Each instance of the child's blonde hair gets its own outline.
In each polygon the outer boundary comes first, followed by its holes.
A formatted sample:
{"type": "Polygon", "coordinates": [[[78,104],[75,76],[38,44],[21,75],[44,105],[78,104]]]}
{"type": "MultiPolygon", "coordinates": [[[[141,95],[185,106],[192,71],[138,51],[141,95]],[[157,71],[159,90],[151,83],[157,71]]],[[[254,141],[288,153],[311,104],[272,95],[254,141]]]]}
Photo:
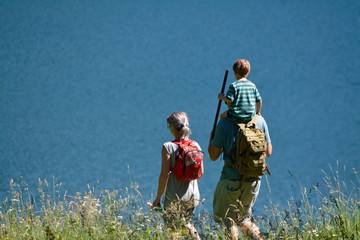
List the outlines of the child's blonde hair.
{"type": "Polygon", "coordinates": [[[186,113],[184,112],[175,112],[170,115],[167,118],[168,127],[172,126],[173,127],[178,131],[180,132],[183,137],[189,137],[191,133],[191,131],[189,123],[189,119],[186,113]]]}
{"type": "Polygon", "coordinates": [[[244,59],[238,59],[233,65],[233,71],[238,74],[238,75],[242,77],[246,77],[249,74],[250,70],[250,62],[248,60],[244,59]]]}

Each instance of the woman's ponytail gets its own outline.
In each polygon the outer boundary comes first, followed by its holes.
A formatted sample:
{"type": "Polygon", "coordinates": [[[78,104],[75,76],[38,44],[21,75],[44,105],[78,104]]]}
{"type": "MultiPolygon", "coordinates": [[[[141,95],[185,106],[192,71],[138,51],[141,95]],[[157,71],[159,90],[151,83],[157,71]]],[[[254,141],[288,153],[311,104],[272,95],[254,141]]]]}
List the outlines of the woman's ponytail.
{"type": "Polygon", "coordinates": [[[174,113],[168,116],[167,120],[168,126],[172,126],[178,131],[181,133],[182,137],[189,137],[191,133],[190,125],[189,124],[189,120],[187,114],[184,112],[174,112],[174,113]]]}

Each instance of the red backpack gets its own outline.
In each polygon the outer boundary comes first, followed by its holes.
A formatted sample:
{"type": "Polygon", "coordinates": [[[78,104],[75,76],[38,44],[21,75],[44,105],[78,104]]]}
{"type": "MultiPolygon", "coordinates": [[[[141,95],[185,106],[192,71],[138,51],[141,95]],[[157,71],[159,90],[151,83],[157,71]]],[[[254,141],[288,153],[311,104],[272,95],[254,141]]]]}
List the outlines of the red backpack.
{"type": "Polygon", "coordinates": [[[173,143],[178,144],[179,148],[176,154],[175,166],[171,170],[175,176],[179,179],[184,181],[188,181],[198,179],[202,176],[201,166],[203,159],[203,151],[199,150],[194,141],[190,140],[180,141],[174,140],[173,143]]]}

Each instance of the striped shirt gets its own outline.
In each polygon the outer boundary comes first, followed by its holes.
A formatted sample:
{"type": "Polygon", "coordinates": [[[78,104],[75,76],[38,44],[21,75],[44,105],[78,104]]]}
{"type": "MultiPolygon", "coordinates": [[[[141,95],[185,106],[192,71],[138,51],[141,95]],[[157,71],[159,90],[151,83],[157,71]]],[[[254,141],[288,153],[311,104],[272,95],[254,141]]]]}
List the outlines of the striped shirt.
{"type": "Polygon", "coordinates": [[[245,79],[241,79],[243,80],[238,80],[229,85],[229,89],[226,95],[226,97],[232,101],[229,110],[229,116],[238,121],[242,122],[246,122],[250,120],[256,113],[256,102],[258,102],[262,99],[254,83],[245,79]]]}

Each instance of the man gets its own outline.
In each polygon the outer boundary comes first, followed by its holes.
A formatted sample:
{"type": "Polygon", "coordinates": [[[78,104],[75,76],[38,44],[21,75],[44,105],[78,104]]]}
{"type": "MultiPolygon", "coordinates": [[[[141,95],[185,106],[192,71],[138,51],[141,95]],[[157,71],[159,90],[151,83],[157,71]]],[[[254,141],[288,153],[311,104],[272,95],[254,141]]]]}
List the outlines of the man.
{"type": "MultiPolygon", "coordinates": [[[[224,164],[221,174],[221,176],[214,193],[213,208],[215,219],[216,222],[225,224],[225,225],[230,232],[232,238],[238,239],[238,230],[237,226],[239,226],[245,235],[250,235],[258,239],[262,239],[259,228],[251,221],[252,217],[252,208],[259,192],[261,180],[261,177],[253,178],[248,178],[242,182],[243,175],[241,175],[234,169],[224,164]]],[[[233,163],[235,159],[232,159],[232,155],[233,147],[236,142],[236,138],[239,127],[228,119],[224,118],[219,121],[213,139],[210,138],[208,149],[211,161],[216,161],[223,151],[223,159],[229,163],[233,163]]],[[[265,138],[267,142],[267,149],[266,154],[268,158],[272,152],[272,146],[267,124],[262,116],[258,116],[257,125],[265,134],[265,138]]]]}

